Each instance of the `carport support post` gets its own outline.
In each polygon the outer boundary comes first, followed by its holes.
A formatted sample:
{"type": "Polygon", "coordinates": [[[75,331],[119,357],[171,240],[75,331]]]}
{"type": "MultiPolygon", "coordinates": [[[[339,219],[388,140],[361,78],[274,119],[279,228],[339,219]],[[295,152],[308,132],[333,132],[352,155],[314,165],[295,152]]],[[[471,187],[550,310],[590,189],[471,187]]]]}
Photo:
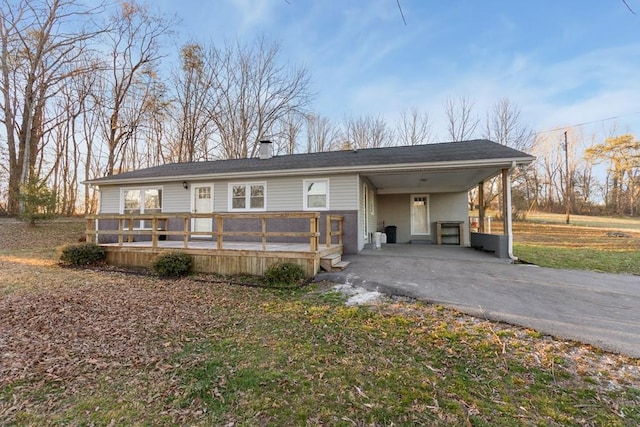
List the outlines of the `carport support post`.
{"type": "Polygon", "coordinates": [[[478,209],[478,233],[484,233],[485,231],[484,223],[485,219],[484,193],[484,181],[481,181],[478,185],[478,198],[479,202],[478,209]]]}
{"type": "Polygon", "coordinates": [[[502,169],[502,182],[503,220],[503,234],[507,236],[508,248],[508,254],[511,259],[516,259],[513,255],[513,237],[512,230],[511,187],[511,182],[510,175],[512,169],[502,169]]]}

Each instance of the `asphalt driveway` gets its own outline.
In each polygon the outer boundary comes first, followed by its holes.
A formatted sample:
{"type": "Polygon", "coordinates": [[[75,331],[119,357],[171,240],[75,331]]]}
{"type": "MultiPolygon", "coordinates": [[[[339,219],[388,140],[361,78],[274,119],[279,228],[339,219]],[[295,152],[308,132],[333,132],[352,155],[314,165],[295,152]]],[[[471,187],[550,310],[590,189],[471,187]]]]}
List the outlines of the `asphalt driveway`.
{"type": "Polygon", "coordinates": [[[522,264],[509,264],[490,255],[467,248],[456,247],[409,245],[383,245],[382,250],[366,250],[357,255],[343,256],[352,263],[342,272],[321,274],[317,278],[358,286],[392,295],[399,295],[441,304],[475,316],[532,328],[542,333],[591,344],[600,348],[634,357],[640,357],[640,277],[581,271],[552,269],[522,264]]]}

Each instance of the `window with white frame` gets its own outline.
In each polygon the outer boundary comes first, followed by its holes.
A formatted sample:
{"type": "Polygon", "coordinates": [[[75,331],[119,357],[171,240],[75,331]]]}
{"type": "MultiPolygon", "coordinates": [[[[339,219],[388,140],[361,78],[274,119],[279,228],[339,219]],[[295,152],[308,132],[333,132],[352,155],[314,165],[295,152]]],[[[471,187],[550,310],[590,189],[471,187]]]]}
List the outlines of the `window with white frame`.
{"type": "Polygon", "coordinates": [[[252,210],[261,211],[266,209],[266,183],[262,182],[257,183],[233,183],[229,184],[229,211],[247,211],[252,210]]]}
{"type": "MultiPolygon", "coordinates": [[[[147,214],[162,213],[162,188],[155,188],[131,188],[123,189],[122,192],[121,204],[122,208],[121,210],[123,214],[147,214]]],[[[134,226],[136,228],[151,228],[151,221],[135,221],[134,226]]]]}
{"type": "Polygon", "coordinates": [[[304,180],[304,207],[303,205],[304,210],[325,210],[329,209],[329,179],[320,179],[318,180],[304,180]]]}

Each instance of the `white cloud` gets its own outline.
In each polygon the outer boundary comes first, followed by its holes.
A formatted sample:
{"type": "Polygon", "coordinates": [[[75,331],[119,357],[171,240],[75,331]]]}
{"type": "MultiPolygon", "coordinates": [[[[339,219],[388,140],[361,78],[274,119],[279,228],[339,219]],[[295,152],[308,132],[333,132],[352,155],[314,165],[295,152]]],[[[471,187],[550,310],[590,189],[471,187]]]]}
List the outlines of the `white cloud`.
{"type": "Polygon", "coordinates": [[[264,23],[268,23],[272,18],[272,11],[276,3],[272,0],[230,0],[232,5],[241,13],[241,19],[239,31],[240,33],[253,30],[256,27],[262,26],[264,23]]]}

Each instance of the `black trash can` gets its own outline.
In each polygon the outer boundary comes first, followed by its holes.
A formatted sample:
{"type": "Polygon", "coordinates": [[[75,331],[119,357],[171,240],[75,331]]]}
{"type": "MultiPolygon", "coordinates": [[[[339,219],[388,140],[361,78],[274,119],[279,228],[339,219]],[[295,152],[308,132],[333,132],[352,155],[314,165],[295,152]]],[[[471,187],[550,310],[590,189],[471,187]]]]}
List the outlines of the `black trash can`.
{"type": "Polygon", "coordinates": [[[396,243],[396,236],[397,226],[386,226],[385,228],[385,232],[387,239],[386,238],[387,243],[396,243]]]}

